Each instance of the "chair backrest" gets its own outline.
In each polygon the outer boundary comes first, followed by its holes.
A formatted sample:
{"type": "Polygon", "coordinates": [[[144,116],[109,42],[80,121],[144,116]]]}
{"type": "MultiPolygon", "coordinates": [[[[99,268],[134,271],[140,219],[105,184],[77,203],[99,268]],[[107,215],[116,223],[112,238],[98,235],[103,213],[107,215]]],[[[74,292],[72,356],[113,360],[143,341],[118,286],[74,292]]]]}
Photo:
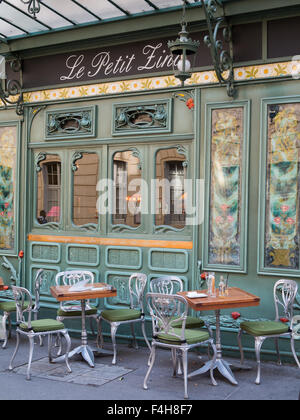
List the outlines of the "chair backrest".
{"type": "MultiPolygon", "coordinates": [[[[57,286],[61,286],[62,285],[67,286],[71,286],[79,282],[85,280],[89,282],[87,283],[94,283],[94,275],[92,272],[85,270],[74,270],[70,271],[65,271],[57,273],[55,278],[55,282],[57,286]]],[[[63,309],[65,307],[70,307],[70,305],[77,304],[78,306],[78,301],[74,300],[73,301],[63,302],[60,303],[60,307],[63,309]]],[[[89,300],[86,300],[86,306],[89,307],[89,300]]]]}
{"type": "Polygon", "coordinates": [[[173,294],[183,291],[183,282],[179,277],[175,276],[163,276],[156,278],[152,278],[150,281],[150,291],[154,293],[173,294]]]}
{"type": "Polygon", "coordinates": [[[276,321],[280,320],[281,313],[283,313],[284,317],[291,321],[293,317],[293,308],[298,289],[297,283],[293,280],[281,279],[276,282],[274,286],[274,298],[276,314],[276,321]]]}
{"type": "Polygon", "coordinates": [[[292,334],[294,339],[299,340],[300,338],[300,315],[297,315],[292,318],[291,326],[292,334]]]}
{"type": "Polygon", "coordinates": [[[40,308],[40,289],[43,282],[45,278],[45,272],[43,269],[39,269],[36,274],[34,281],[34,289],[35,299],[35,303],[34,307],[33,312],[38,312],[40,308]]]}
{"type": "Polygon", "coordinates": [[[12,291],[16,305],[16,318],[17,324],[23,323],[27,324],[27,326],[29,330],[31,329],[32,311],[33,304],[31,295],[29,291],[25,288],[18,286],[11,286],[12,291]],[[29,314],[28,315],[26,321],[25,313],[29,314]]]}
{"type": "Polygon", "coordinates": [[[153,337],[155,338],[158,334],[166,334],[182,341],[185,342],[185,328],[188,309],[188,305],[186,300],[183,296],[158,293],[150,293],[152,292],[146,294],[146,300],[152,320],[153,337]],[[177,326],[181,324],[181,328],[177,326]]]}
{"type": "Polygon", "coordinates": [[[129,281],[130,303],[130,308],[133,309],[141,309],[142,313],[144,313],[144,292],[147,282],[147,276],[143,273],[135,273],[130,276],[129,281]]]}

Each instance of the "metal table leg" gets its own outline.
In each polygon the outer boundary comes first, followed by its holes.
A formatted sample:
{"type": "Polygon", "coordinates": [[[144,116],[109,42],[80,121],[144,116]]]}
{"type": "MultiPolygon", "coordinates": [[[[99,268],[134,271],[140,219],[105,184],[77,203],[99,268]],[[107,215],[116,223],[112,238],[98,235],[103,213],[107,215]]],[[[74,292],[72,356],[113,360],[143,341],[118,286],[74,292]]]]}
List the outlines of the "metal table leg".
{"type": "MultiPolygon", "coordinates": [[[[231,364],[224,360],[222,356],[221,336],[220,319],[220,310],[215,310],[216,320],[216,340],[217,356],[216,361],[213,367],[213,370],[217,368],[222,375],[226,378],[234,385],[238,384],[232,371],[230,367],[231,364]]],[[[201,368],[196,370],[197,371],[191,372],[188,376],[189,378],[206,372],[211,369],[211,366],[213,362],[212,359],[204,364],[201,368]]]]}
{"type": "MultiPolygon", "coordinates": [[[[89,367],[95,367],[94,360],[94,351],[98,355],[112,355],[113,353],[109,351],[103,350],[96,348],[93,350],[88,344],[86,326],[86,319],[85,315],[86,301],[81,299],[82,320],[81,343],[82,344],[69,352],[69,359],[76,354],[81,354],[82,358],[91,366],[89,367]]],[[[64,354],[63,356],[57,358],[53,361],[59,361],[65,358],[64,354]]]]}

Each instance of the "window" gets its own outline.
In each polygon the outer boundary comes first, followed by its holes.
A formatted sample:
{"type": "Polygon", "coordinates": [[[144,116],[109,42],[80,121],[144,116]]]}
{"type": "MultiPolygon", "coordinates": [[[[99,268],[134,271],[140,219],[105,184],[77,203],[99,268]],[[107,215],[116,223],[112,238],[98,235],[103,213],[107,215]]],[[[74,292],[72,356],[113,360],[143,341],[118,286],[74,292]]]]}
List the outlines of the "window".
{"type": "Polygon", "coordinates": [[[185,227],[186,214],[185,213],[185,188],[184,183],[186,175],[186,157],[178,152],[177,148],[171,148],[169,149],[163,149],[159,150],[156,156],[156,211],[155,222],[156,226],[163,226],[161,225],[171,226],[177,229],[181,229],[185,227]]]}
{"type": "Polygon", "coordinates": [[[15,229],[16,222],[15,217],[16,181],[17,163],[17,150],[16,146],[17,142],[17,126],[0,126],[0,250],[13,250],[15,247],[15,238],[16,234],[15,229]]]}
{"type": "Polygon", "coordinates": [[[264,269],[273,270],[299,270],[299,239],[300,231],[299,227],[300,189],[300,103],[279,103],[277,104],[269,104],[267,108],[267,149],[265,175],[266,179],[265,188],[265,220],[264,243],[264,269]]]}
{"type": "Polygon", "coordinates": [[[113,226],[122,224],[136,229],[141,224],[141,171],[139,158],[134,155],[137,153],[130,151],[125,151],[123,152],[118,152],[114,154],[113,162],[114,190],[114,202],[113,200],[114,209],[112,219],[113,226]]]}
{"type": "Polygon", "coordinates": [[[59,156],[55,155],[47,155],[43,161],[39,165],[40,170],[38,172],[38,187],[37,210],[37,220],[40,225],[51,223],[60,223],[61,203],[61,164],[59,156]]]}
{"type": "Polygon", "coordinates": [[[99,176],[99,159],[97,153],[78,153],[79,158],[73,166],[74,175],[73,176],[73,223],[77,226],[82,226],[90,224],[98,225],[97,202],[97,184],[99,176]]]}

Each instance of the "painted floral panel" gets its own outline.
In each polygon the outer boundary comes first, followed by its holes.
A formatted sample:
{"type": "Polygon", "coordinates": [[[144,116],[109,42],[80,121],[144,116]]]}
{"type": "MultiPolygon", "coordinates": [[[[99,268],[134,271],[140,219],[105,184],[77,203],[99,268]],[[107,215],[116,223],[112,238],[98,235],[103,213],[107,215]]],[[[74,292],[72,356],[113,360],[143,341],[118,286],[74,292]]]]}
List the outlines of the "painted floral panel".
{"type": "Polygon", "coordinates": [[[17,130],[15,126],[0,126],[0,250],[10,250],[14,249],[15,233],[14,206],[15,194],[16,170],[16,148],[17,130]]]}
{"type": "Polygon", "coordinates": [[[300,103],[295,103],[291,104],[269,105],[268,112],[267,174],[266,193],[266,216],[265,239],[265,267],[270,268],[282,268],[299,270],[299,216],[300,168],[299,164],[300,160],[300,103]]]}
{"type": "Polygon", "coordinates": [[[231,107],[233,108],[215,109],[212,112],[211,152],[211,165],[210,204],[209,243],[209,247],[208,260],[209,264],[216,264],[234,266],[240,266],[240,254],[241,210],[242,168],[244,137],[244,107],[231,107]]]}

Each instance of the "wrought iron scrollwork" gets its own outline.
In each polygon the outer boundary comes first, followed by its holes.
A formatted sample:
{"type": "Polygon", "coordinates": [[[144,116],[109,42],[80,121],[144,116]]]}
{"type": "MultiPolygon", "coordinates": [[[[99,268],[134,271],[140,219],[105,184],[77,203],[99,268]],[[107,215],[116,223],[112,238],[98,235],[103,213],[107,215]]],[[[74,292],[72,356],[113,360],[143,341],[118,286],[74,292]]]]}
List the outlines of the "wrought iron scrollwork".
{"type": "Polygon", "coordinates": [[[40,11],[40,0],[21,0],[23,4],[28,4],[28,12],[34,16],[35,19],[36,17],[36,13],[37,15],[40,11]]]}
{"type": "Polygon", "coordinates": [[[228,96],[233,97],[236,95],[236,88],[234,85],[233,52],[232,31],[226,18],[223,5],[222,0],[209,0],[202,2],[204,9],[208,26],[209,35],[205,36],[204,41],[206,45],[210,48],[215,71],[219,82],[227,85],[227,90],[228,96]],[[219,33],[219,29],[223,26],[223,40],[218,39],[219,33]],[[228,44],[229,48],[229,51],[224,48],[224,42],[228,44]]]}
{"type": "MultiPolygon", "coordinates": [[[[3,103],[5,108],[9,105],[16,105],[16,111],[17,115],[23,115],[24,111],[24,102],[22,88],[21,83],[17,80],[14,79],[7,82],[6,86],[0,83],[0,98],[3,103]]],[[[20,72],[22,67],[21,62],[18,58],[13,58],[10,62],[10,68],[15,72],[20,72]]]]}

